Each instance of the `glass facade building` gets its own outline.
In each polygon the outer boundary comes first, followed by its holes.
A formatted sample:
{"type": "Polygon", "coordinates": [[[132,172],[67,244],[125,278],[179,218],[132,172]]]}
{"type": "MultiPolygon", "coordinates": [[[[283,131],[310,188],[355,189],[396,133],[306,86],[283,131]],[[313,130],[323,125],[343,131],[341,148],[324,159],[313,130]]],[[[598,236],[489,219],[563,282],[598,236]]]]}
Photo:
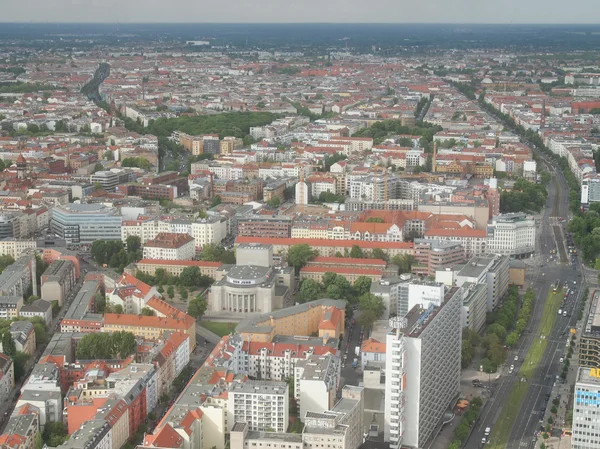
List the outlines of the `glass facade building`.
{"type": "Polygon", "coordinates": [[[100,204],[68,204],[53,208],[50,224],[51,231],[63,239],[69,244],[90,244],[94,241],[99,239],[112,240],[121,240],[121,230],[122,218],[116,209],[100,204]]]}

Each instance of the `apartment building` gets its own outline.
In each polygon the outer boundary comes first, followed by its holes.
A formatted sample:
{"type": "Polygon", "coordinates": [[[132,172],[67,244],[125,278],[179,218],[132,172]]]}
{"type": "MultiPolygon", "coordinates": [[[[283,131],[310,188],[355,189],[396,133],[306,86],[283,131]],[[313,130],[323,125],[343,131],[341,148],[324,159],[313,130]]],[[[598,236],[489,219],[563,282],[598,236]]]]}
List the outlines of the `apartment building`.
{"type": "Polygon", "coordinates": [[[194,238],[188,234],[166,233],[159,233],[154,239],[146,241],[143,248],[143,257],[146,259],[171,260],[190,260],[194,258],[196,246],[194,238]]]}
{"type": "Polygon", "coordinates": [[[13,389],[15,385],[14,370],[14,365],[12,359],[8,356],[0,352],[0,399],[4,402],[10,401],[13,393],[13,389]]]}
{"type": "Polygon", "coordinates": [[[5,295],[0,297],[0,319],[4,319],[9,320],[13,319],[19,316],[21,308],[23,307],[23,295],[15,296],[11,296],[5,295]]]}
{"type": "Polygon", "coordinates": [[[462,296],[461,322],[462,328],[469,328],[477,332],[481,331],[486,322],[487,308],[487,287],[484,283],[478,284],[464,282],[458,294],[462,296]]]}
{"type": "MultiPolygon", "coordinates": [[[[25,321],[16,321],[11,324],[9,330],[15,344],[16,350],[30,355],[34,354],[36,347],[36,339],[33,322],[25,321]]],[[[0,347],[2,346],[0,342],[0,347]]]]}
{"type": "Polygon", "coordinates": [[[41,277],[41,298],[49,302],[56,301],[61,307],[65,299],[69,294],[76,283],[76,271],[75,266],[70,260],[56,260],[50,264],[41,277]]]}
{"type": "Polygon", "coordinates": [[[364,408],[364,388],[346,385],[341,391],[342,397],[331,409],[321,413],[310,411],[304,417],[304,428],[301,434],[290,433],[260,432],[251,431],[249,423],[236,423],[231,430],[230,437],[231,449],[245,449],[251,447],[268,447],[274,449],[302,449],[307,448],[314,449],[326,447],[333,449],[357,449],[362,445],[364,428],[363,418],[364,408]]]}
{"type": "Polygon", "coordinates": [[[192,352],[196,345],[195,318],[181,312],[180,316],[174,318],[169,316],[149,316],[118,314],[105,314],[102,329],[103,332],[127,331],[132,333],[136,336],[154,340],[160,339],[165,331],[176,332],[182,332],[188,334],[190,338],[189,348],[192,352]]]}
{"type": "Polygon", "coordinates": [[[317,356],[313,355],[303,360],[299,360],[295,365],[294,372],[294,390],[295,398],[299,407],[299,419],[304,420],[308,412],[313,412],[322,413],[333,408],[337,392],[340,385],[340,371],[341,367],[340,358],[329,355],[323,356],[317,356]]]}
{"type": "Polygon", "coordinates": [[[347,279],[350,283],[354,283],[359,277],[366,277],[375,282],[379,281],[384,276],[384,270],[376,268],[348,267],[313,266],[305,266],[300,271],[300,280],[310,279],[321,282],[325,274],[332,272],[347,279]]]}
{"type": "Polygon", "coordinates": [[[535,250],[535,244],[536,226],[534,218],[523,213],[512,213],[510,214],[504,214],[493,217],[488,223],[487,230],[487,239],[486,248],[488,253],[523,257],[532,254],[535,250]]]}
{"type": "Polygon", "coordinates": [[[38,246],[34,240],[19,240],[12,238],[7,238],[0,241],[0,255],[9,255],[16,260],[20,255],[28,251],[33,250],[38,246]]]}
{"type": "Polygon", "coordinates": [[[386,337],[385,418],[384,438],[393,448],[402,447],[424,447],[433,436],[435,429],[440,423],[446,410],[456,399],[460,392],[460,379],[461,327],[460,323],[461,299],[457,294],[458,288],[453,287],[446,293],[443,304],[437,307],[432,305],[426,309],[416,306],[405,316],[390,320],[390,330],[386,337]]]}
{"type": "Polygon", "coordinates": [[[577,377],[574,389],[573,418],[572,431],[572,445],[573,449],[593,449],[600,446],[600,424],[596,418],[598,407],[598,403],[600,396],[600,371],[597,367],[591,368],[582,366],[578,368],[577,377]]]}
{"type": "Polygon", "coordinates": [[[134,220],[124,220],[121,232],[121,240],[125,243],[128,236],[136,236],[140,238],[142,244],[144,244],[149,240],[154,240],[159,233],[171,233],[188,234],[194,239],[196,247],[201,247],[208,244],[218,244],[227,236],[227,223],[221,217],[211,217],[194,221],[186,219],[178,219],[171,217],[153,217],[141,216],[134,220]]]}
{"type": "Polygon", "coordinates": [[[286,432],[289,421],[289,387],[286,382],[268,381],[248,381],[240,384],[234,384],[229,390],[227,403],[228,423],[230,432],[236,423],[248,423],[250,429],[254,431],[269,431],[281,433],[286,432]]]}
{"type": "Polygon", "coordinates": [[[22,298],[29,286],[32,286],[34,293],[37,289],[36,264],[34,255],[31,253],[20,256],[15,262],[4,269],[0,276],[0,295],[7,296],[19,296],[22,298]]]}
{"type": "Polygon", "coordinates": [[[19,316],[27,318],[39,317],[42,318],[48,327],[52,324],[52,305],[50,302],[40,299],[30,304],[22,306],[19,312],[19,316]]]}
{"type": "Polygon", "coordinates": [[[83,284],[73,300],[60,324],[61,328],[61,332],[101,332],[103,319],[102,314],[94,313],[95,309],[95,300],[96,294],[100,292],[101,287],[99,282],[95,280],[86,280],[83,284]]]}
{"type": "Polygon", "coordinates": [[[489,312],[494,310],[508,289],[510,279],[509,270],[509,257],[505,256],[493,255],[495,256],[473,257],[460,270],[456,276],[456,286],[461,287],[466,281],[475,284],[487,284],[487,311],[489,312]]]}
{"type": "Polygon", "coordinates": [[[40,430],[38,417],[34,410],[25,410],[23,414],[13,415],[10,417],[2,435],[0,435],[0,446],[8,448],[29,449],[35,449],[40,430]]]}
{"type": "Polygon", "coordinates": [[[16,405],[13,413],[17,413],[23,407],[34,407],[38,413],[40,428],[51,422],[62,422],[62,396],[59,367],[52,363],[37,363],[33,368],[25,383],[21,388],[21,393],[16,405]]]}

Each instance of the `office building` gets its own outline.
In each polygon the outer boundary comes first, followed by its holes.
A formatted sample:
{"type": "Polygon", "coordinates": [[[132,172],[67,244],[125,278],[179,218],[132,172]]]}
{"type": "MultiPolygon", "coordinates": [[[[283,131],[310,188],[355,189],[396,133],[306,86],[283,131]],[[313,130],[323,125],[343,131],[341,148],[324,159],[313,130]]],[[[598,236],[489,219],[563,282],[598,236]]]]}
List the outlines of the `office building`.
{"type": "Polygon", "coordinates": [[[587,316],[587,321],[582,331],[579,343],[579,366],[594,368],[600,368],[600,295],[598,292],[594,292],[589,314],[587,316]]]}
{"type": "Polygon", "coordinates": [[[460,318],[462,301],[457,288],[453,287],[446,293],[443,304],[437,307],[433,305],[426,309],[416,306],[404,317],[398,317],[390,320],[390,329],[386,337],[385,388],[385,427],[384,438],[392,448],[407,447],[426,447],[449,406],[453,404],[460,392],[461,350],[461,329],[460,318]]]}
{"type": "Polygon", "coordinates": [[[521,257],[531,255],[535,250],[535,239],[536,227],[534,218],[523,213],[512,213],[495,216],[488,222],[487,229],[487,253],[506,255],[521,257]]]}
{"type": "Polygon", "coordinates": [[[69,244],[90,244],[99,239],[112,240],[121,240],[121,226],[122,218],[118,213],[117,209],[97,203],[98,204],[70,204],[54,207],[52,211],[52,217],[50,223],[50,227],[51,231],[69,244]]]}
{"type": "Polygon", "coordinates": [[[465,262],[465,254],[464,249],[461,243],[457,241],[449,241],[434,239],[414,239],[414,255],[416,262],[412,267],[412,273],[428,276],[434,276],[437,269],[456,265],[465,262]]]}
{"type": "Polygon", "coordinates": [[[600,405],[600,370],[597,368],[579,367],[575,384],[574,391],[572,435],[571,446],[574,449],[595,449],[600,447],[600,423],[597,418],[598,409],[600,405]]]}

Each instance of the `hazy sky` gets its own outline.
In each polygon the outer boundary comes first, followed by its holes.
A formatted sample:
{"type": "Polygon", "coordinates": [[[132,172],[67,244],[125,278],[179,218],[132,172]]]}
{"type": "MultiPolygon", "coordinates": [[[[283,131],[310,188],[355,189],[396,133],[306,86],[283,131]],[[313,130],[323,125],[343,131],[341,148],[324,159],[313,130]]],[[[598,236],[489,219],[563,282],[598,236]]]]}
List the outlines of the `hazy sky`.
{"type": "Polygon", "coordinates": [[[600,0],[575,0],[566,2],[562,0],[329,0],[325,1],[319,0],[0,0],[0,22],[173,22],[198,23],[222,22],[227,23],[250,22],[360,22],[430,23],[600,23],[600,0]]]}

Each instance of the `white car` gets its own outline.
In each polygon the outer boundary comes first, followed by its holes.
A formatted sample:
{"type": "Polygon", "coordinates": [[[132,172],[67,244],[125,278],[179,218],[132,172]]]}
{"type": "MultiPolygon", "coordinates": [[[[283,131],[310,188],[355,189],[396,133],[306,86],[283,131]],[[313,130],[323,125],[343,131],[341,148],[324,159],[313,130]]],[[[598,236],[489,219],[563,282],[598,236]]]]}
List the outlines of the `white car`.
{"type": "Polygon", "coordinates": [[[558,311],[558,315],[562,315],[562,309],[559,309],[558,311]]]}
{"type": "Polygon", "coordinates": [[[562,356],[559,360],[560,363],[563,363],[564,362],[564,358],[562,356]]]}
{"type": "Polygon", "coordinates": [[[518,361],[518,355],[515,355],[514,357],[514,361],[518,361]]]}

